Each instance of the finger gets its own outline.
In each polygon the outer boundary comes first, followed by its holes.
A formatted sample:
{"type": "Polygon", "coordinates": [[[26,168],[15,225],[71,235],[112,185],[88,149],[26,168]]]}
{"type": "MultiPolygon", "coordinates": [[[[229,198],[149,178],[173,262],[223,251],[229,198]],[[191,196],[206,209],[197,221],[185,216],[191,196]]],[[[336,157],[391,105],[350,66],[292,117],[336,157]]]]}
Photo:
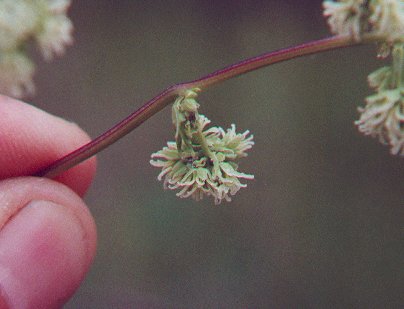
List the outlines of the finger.
{"type": "Polygon", "coordinates": [[[94,222],[87,208],[79,197],[67,187],[52,180],[29,177],[0,181],[0,306],[5,303],[11,308],[59,308],[75,291],[84,277],[93,259],[96,245],[96,232],[94,222]]]}
{"type": "MultiPolygon", "coordinates": [[[[0,154],[0,179],[4,179],[17,176],[24,176],[31,175],[41,169],[79,147],[87,143],[90,139],[87,134],[80,129],[77,125],[56,117],[23,102],[0,95],[0,154]]],[[[84,194],[88,188],[94,175],[95,169],[95,158],[92,158],[63,173],[55,179],[67,185],[80,195],[84,194]]]]}

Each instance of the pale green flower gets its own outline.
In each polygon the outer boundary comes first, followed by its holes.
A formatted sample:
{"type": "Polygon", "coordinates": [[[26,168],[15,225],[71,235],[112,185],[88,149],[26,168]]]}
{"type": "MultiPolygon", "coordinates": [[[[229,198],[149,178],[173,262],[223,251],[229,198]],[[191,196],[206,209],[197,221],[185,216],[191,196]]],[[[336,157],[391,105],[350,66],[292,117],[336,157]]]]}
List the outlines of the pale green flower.
{"type": "Polygon", "coordinates": [[[230,128],[225,132],[222,128],[213,128],[218,130],[216,134],[221,137],[216,142],[212,142],[212,147],[215,151],[224,153],[227,158],[234,158],[232,159],[241,158],[247,156],[246,151],[252,148],[254,144],[252,135],[248,136],[250,132],[248,130],[243,133],[236,133],[235,129],[235,124],[232,124],[230,128]]]}
{"type": "Polygon", "coordinates": [[[197,158],[182,158],[178,150],[175,142],[168,142],[166,147],[156,153],[152,154],[152,160],[150,162],[153,166],[162,168],[162,172],[158,176],[158,180],[163,181],[165,189],[180,189],[176,195],[182,198],[191,197],[198,201],[202,199],[204,195],[211,196],[215,199],[215,204],[220,204],[222,200],[231,201],[231,196],[237,193],[240,188],[246,187],[246,184],[242,184],[239,179],[254,179],[254,175],[245,174],[237,171],[238,165],[234,162],[228,162],[224,161],[226,157],[223,153],[221,157],[223,161],[213,162],[205,156],[201,155],[197,158]]]}
{"type": "Polygon", "coordinates": [[[391,147],[391,153],[404,155],[404,88],[399,89],[387,90],[377,93],[366,98],[366,107],[358,109],[361,113],[360,119],[356,123],[360,132],[374,137],[378,137],[382,143],[388,143],[391,147]]]}
{"type": "Polygon", "coordinates": [[[153,166],[163,168],[157,179],[164,182],[164,188],[179,190],[176,195],[182,198],[191,197],[196,200],[202,199],[204,195],[212,196],[216,204],[220,204],[223,200],[231,201],[231,196],[247,185],[241,183],[239,179],[253,179],[255,176],[239,172],[236,160],[246,156],[246,152],[254,145],[253,136],[247,131],[241,134],[236,133],[234,124],[226,131],[219,127],[205,128],[211,121],[206,117],[198,113],[199,104],[195,100],[197,90],[189,91],[178,97],[172,108],[173,121],[176,131],[176,142],[168,142],[166,147],[153,154],[150,162],[153,166]]]}
{"type": "Polygon", "coordinates": [[[366,135],[370,135],[374,137],[378,137],[381,142],[391,145],[391,154],[397,154],[404,155],[404,44],[396,44],[393,49],[393,61],[391,66],[387,66],[377,70],[369,75],[368,80],[371,87],[375,88],[377,93],[366,98],[366,107],[358,109],[361,114],[359,120],[355,122],[358,126],[359,131],[366,135]]]}
{"type": "Polygon", "coordinates": [[[376,89],[377,91],[381,90],[386,89],[388,88],[392,78],[392,71],[390,66],[386,66],[377,70],[370,74],[369,73],[368,80],[369,86],[376,89]]]}

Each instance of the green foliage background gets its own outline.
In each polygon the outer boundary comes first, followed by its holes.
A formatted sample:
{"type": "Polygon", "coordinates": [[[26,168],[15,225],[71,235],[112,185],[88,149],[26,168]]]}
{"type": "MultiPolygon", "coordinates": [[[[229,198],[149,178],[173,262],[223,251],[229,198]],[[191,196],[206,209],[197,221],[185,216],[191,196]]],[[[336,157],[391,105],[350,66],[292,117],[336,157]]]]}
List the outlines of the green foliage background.
{"type": "MultiPolygon", "coordinates": [[[[330,52],[275,65],[214,87],[200,96],[201,110],[216,124],[228,128],[233,121],[241,132],[249,128],[254,134],[256,145],[241,165],[243,172],[255,174],[256,180],[248,183],[248,188],[241,190],[232,203],[215,206],[210,199],[200,203],[176,198],[174,192],[164,191],[156,178],[159,171],[148,164],[150,154],[162,148],[173,136],[169,109],[164,110],[115,145],[98,155],[99,167],[95,182],[86,199],[97,222],[99,237],[98,254],[88,277],[66,308],[184,308],[397,307],[404,302],[400,292],[403,278],[402,255],[403,159],[391,156],[388,149],[373,139],[361,136],[353,124],[358,115],[356,109],[370,92],[366,83],[366,75],[382,64],[375,57],[374,45],[330,52]]],[[[174,83],[191,80],[244,58],[328,35],[328,29],[321,15],[321,1],[257,1],[179,1],[99,1],[74,1],[70,13],[76,29],[74,46],[68,49],[66,56],[50,64],[42,64],[36,77],[39,95],[32,100],[37,106],[76,122],[94,137],[101,133],[163,89],[174,83]]]]}

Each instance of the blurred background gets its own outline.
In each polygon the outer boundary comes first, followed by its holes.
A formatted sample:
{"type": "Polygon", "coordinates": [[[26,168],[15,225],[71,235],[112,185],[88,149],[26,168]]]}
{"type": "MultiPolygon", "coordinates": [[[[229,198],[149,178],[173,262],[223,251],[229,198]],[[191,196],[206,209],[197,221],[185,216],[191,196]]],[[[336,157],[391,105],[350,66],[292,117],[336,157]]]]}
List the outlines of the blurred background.
{"type": "MultiPolygon", "coordinates": [[[[366,82],[366,75],[383,64],[375,58],[375,46],[364,46],[330,52],[281,63],[215,86],[200,95],[201,112],[209,117],[214,125],[228,127],[234,122],[240,132],[248,129],[254,134],[256,145],[241,165],[241,170],[257,177],[230,202],[216,207],[210,198],[200,202],[178,199],[173,191],[164,191],[157,177],[159,170],[149,165],[150,155],[173,139],[170,109],[165,109],[122,140],[98,155],[99,164],[97,176],[86,200],[97,222],[99,239],[98,254],[87,278],[65,308],[331,308],[399,308],[403,303],[402,230],[404,195],[404,159],[390,155],[389,148],[359,133],[352,122],[358,118],[357,108],[370,92],[366,82]]],[[[50,63],[39,63],[36,76],[37,96],[31,100],[35,105],[52,113],[76,122],[95,138],[165,88],[175,83],[191,80],[248,57],[327,36],[328,28],[322,16],[321,1],[284,0],[216,1],[179,0],[151,1],[73,1],[70,16],[75,26],[75,43],[64,56],[50,63]]]]}

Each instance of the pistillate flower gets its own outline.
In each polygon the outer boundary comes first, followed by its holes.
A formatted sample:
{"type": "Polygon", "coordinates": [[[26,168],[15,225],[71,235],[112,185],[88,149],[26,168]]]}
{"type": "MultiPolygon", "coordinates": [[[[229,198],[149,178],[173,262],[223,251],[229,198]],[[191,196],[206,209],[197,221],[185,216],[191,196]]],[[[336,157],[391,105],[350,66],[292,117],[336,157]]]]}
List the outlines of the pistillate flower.
{"type": "Polygon", "coordinates": [[[188,91],[178,97],[173,106],[172,115],[175,132],[176,142],[168,142],[166,147],[153,154],[150,162],[153,166],[163,168],[158,177],[159,180],[164,182],[164,188],[179,189],[177,196],[184,198],[191,197],[198,201],[205,195],[214,197],[215,204],[220,204],[223,200],[231,201],[231,196],[247,185],[241,183],[239,179],[254,179],[253,175],[242,173],[238,171],[237,159],[247,156],[246,151],[254,146],[253,137],[248,130],[241,134],[236,132],[234,124],[226,131],[219,127],[205,128],[211,121],[198,113],[199,104],[195,100],[197,89],[188,91]]]}
{"type": "Polygon", "coordinates": [[[28,43],[32,41],[36,41],[45,60],[50,60],[55,55],[62,55],[66,46],[72,43],[72,34],[73,27],[71,22],[66,15],[67,10],[70,4],[70,0],[39,0],[35,1],[27,0],[1,0],[0,5],[0,90],[3,94],[10,95],[16,97],[20,97],[34,92],[34,86],[32,78],[34,71],[34,65],[29,59],[26,51],[28,43]]]}

